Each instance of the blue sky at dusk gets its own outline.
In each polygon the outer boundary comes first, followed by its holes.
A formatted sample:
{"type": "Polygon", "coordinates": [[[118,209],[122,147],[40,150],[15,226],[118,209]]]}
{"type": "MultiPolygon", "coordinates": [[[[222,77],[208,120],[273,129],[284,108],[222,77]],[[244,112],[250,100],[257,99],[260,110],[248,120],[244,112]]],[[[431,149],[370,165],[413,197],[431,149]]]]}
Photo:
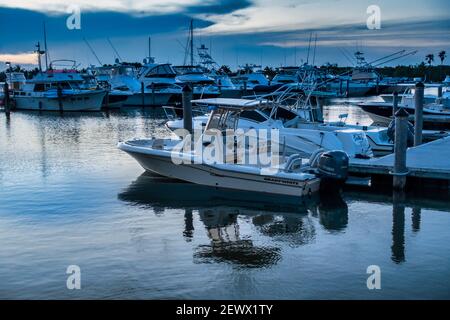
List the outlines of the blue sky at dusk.
{"type": "MultiPolygon", "coordinates": [[[[348,66],[350,62],[348,56],[357,49],[364,50],[369,61],[402,49],[410,50],[417,49],[417,54],[392,63],[395,64],[415,64],[421,62],[426,54],[445,50],[450,53],[450,11],[446,0],[409,1],[401,0],[397,1],[299,0],[202,0],[135,1],[129,0],[73,0],[81,8],[81,30],[68,30],[65,22],[69,15],[67,1],[53,0],[0,0],[0,61],[9,61],[22,64],[33,63],[35,59],[32,52],[37,41],[43,41],[42,21],[46,21],[50,58],[55,59],[75,59],[84,66],[98,63],[82,39],[87,39],[103,63],[113,63],[115,56],[107,40],[109,38],[125,61],[142,61],[148,52],[147,37],[152,36],[152,54],[158,62],[183,63],[188,24],[191,18],[195,19],[196,47],[202,43],[212,48],[212,54],[219,64],[226,64],[235,68],[237,64],[254,63],[274,66],[300,64],[306,57],[309,36],[311,32],[317,33],[316,65],[330,62],[348,66]],[[381,10],[381,30],[370,30],[365,26],[368,15],[365,11],[369,5],[378,5],[381,10]]],[[[0,68],[4,68],[4,64],[0,63],[0,68]]]]}

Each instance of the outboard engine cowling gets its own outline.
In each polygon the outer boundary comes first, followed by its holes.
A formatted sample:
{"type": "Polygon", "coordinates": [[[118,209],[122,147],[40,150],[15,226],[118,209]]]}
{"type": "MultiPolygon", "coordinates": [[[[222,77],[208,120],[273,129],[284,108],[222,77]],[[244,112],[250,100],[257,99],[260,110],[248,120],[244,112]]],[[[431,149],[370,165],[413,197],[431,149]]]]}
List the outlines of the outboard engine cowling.
{"type": "Polygon", "coordinates": [[[348,175],[349,159],[348,155],[343,151],[338,151],[328,151],[322,152],[316,155],[314,161],[312,162],[312,166],[320,177],[321,179],[321,190],[335,189],[339,189],[347,179],[348,175]]]}

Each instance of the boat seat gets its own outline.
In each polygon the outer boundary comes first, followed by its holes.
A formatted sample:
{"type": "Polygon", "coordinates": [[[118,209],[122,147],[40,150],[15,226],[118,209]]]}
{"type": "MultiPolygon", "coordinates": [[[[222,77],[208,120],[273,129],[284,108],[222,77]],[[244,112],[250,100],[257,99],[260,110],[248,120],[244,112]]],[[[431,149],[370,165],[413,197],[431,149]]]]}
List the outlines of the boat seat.
{"type": "Polygon", "coordinates": [[[303,164],[303,157],[299,154],[294,154],[290,155],[286,162],[284,171],[287,172],[292,172],[301,169],[303,164]]]}

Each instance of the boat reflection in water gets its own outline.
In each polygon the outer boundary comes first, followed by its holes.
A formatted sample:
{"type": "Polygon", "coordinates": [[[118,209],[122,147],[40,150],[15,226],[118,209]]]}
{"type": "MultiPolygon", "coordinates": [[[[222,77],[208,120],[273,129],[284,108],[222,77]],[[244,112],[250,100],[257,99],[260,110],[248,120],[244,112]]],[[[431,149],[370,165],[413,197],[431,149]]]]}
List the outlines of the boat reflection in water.
{"type": "Polygon", "coordinates": [[[145,172],[124,191],[118,195],[120,200],[145,208],[152,209],[158,214],[162,213],[166,209],[184,209],[184,226],[183,235],[186,241],[192,241],[194,234],[194,212],[198,213],[198,217],[204,226],[209,243],[196,246],[194,250],[194,262],[199,263],[226,262],[240,268],[254,268],[267,267],[277,263],[281,258],[281,247],[277,246],[277,242],[283,242],[292,247],[300,246],[313,242],[316,235],[314,218],[318,218],[319,223],[326,229],[334,232],[344,230],[348,220],[348,209],[346,203],[338,196],[333,198],[321,199],[317,196],[297,198],[212,188],[156,176],[145,172]],[[244,225],[251,224],[257,232],[249,236],[247,232],[241,233],[240,228],[244,225]],[[263,237],[270,237],[272,241],[269,246],[263,237]]]}

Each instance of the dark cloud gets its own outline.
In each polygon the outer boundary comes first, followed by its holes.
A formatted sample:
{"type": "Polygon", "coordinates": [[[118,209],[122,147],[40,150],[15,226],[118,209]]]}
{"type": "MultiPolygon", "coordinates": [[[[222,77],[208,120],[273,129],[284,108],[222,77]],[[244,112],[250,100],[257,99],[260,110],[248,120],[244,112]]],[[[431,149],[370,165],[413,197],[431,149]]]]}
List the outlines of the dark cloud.
{"type": "Polygon", "coordinates": [[[193,14],[226,14],[231,13],[237,10],[246,8],[252,6],[252,1],[248,0],[210,0],[203,3],[204,4],[194,6],[190,6],[186,8],[186,13],[193,14]]]}
{"type": "MultiPolygon", "coordinates": [[[[68,42],[78,40],[84,37],[89,39],[110,37],[133,36],[170,33],[178,31],[183,31],[187,29],[191,17],[186,14],[175,14],[144,16],[135,16],[114,12],[92,12],[82,13],[81,18],[81,30],[69,30],[66,26],[66,21],[69,15],[47,15],[29,10],[17,9],[0,8],[0,27],[2,31],[0,34],[0,50],[13,51],[29,50],[38,40],[42,40],[43,36],[43,21],[46,21],[48,39],[53,42],[68,42]]],[[[195,24],[197,28],[203,28],[212,24],[197,18],[195,24]]]]}

